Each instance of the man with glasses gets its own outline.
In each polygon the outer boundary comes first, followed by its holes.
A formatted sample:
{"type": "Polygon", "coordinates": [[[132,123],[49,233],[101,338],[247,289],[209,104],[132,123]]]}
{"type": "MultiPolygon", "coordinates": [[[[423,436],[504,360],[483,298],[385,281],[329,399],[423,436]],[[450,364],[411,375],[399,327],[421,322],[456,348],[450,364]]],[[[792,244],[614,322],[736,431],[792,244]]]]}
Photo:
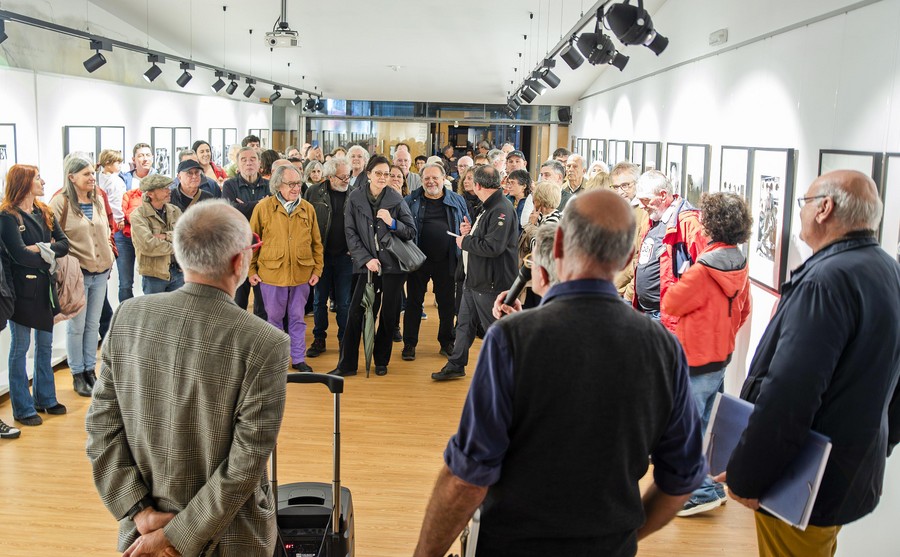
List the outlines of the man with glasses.
{"type": "MultiPolygon", "coordinates": [[[[257,147],[245,146],[240,149],[237,155],[238,173],[235,177],[225,181],[223,185],[223,198],[229,202],[249,221],[256,206],[260,201],[270,195],[269,181],[259,175],[260,162],[257,147]]],[[[253,313],[265,321],[267,318],[259,285],[252,287],[254,295],[253,313]]],[[[236,291],[235,300],[240,307],[246,309],[248,305],[251,286],[248,279],[236,291]]]]}
{"type": "Polygon", "coordinates": [[[564,164],[555,159],[551,159],[546,161],[541,165],[539,173],[540,181],[546,181],[555,184],[560,188],[561,196],[560,204],[558,205],[557,210],[562,211],[567,201],[572,195],[568,188],[564,187],[564,183],[566,172],[564,164]]]}
{"type": "Polygon", "coordinates": [[[636,196],[636,185],[640,175],[640,170],[638,166],[626,161],[617,164],[610,173],[611,187],[616,193],[628,202],[631,207],[638,227],[638,232],[635,237],[633,253],[628,263],[615,277],[614,283],[620,295],[626,302],[632,302],[634,295],[634,262],[640,246],[640,240],[644,235],[648,219],[647,214],[642,205],[636,196]]]}
{"type": "Polygon", "coordinates": [[[265,469],[278,435],[285,403],[285,374],[290,365],[290,337],[235,306],[233,298],[237,287],[246,280],[253,252],[250,226],[246,219],[224,201],[213,200],[197,205],[179,219],[174,230],[174,252],[184,271],[185,285],[177,291],[129,299],[119,306],[102,350],[101,367],[85,422],[88,436],[86,448],[99,497],[119,524],[118,551],[136,555],[238,555],[250,557],[269,557],[274,554],[277,536],[275,505],[265,469]]]}
{"type": "Polygon", "coordinates": [[[332,296],[336,307],[337,337],[339,344],[343,338],[348,316],[350,300],[352,292],[353,270],[345,233],[344,209],[348,193],[350,176],[350,164],[347,158],[333,158],[324,164],[325,181],[313,186],[306,192],[305,199],[312,204],[315,210],[320,231],[321,240],[324,245],[324,267],[319,281],[314,288],[314,317],[313,342],[307,350],[306,357],[317,357],[326,350],[326,339],[329,322],[328,311],[328,297],[332,296]]]}
{"type": "Polygon", "coordinates": [[[191,158],[186,158],[179,163],[178,170],[178,183],[173,185],[171,203],[177,207],[183,212],[197,203],[214,198],[210,192],[201,189],[201,183],[207,180],[203,174],[201,165],[195,160],[191,158]]]}
{"type": "Polygon", "coordinates": [[[677,194],[666,175],[656,170],[646,171],[638,180],[636,196],[646,211],[644,230],[640,236],[638,257],[635,266],[633,307],[659,321],[674,334],[678,318],[660,312],[660,302],[670,285],[679,279],[695,261],[709,241],[703,233],[699,218],[700,212],[677,194]]]}
{"type": "Polygon", "coordinates": [[[874,511],[882,494],[886,460],[900,439],[900,265],[879,246],[876,235],[884,209],[874,182],[861,172],[841,170],[818,177],[799,200],[800,239],[812,249],[813,255],[791,273],[791,277],[781,288],[781,299],[756,350],[740,397],[755,404],[749,423],[732,454],[726,473],[716,480],[727,481],[731,497],[754,510],[760,555],[834,555],[840,527],[874,511]],[[811,428],[829,438],[833,444],[807,528],[803,532],[760,510],[758,501],[802,448],[811,428]]]}

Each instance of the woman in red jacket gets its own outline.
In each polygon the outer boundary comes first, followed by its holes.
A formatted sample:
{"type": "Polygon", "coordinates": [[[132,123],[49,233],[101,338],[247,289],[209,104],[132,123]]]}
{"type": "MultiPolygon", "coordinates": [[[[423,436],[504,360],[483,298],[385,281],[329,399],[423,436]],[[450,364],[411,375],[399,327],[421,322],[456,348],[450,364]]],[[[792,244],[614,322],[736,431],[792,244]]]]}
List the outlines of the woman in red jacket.
{"type": "MultiPolygon", "coordinates": [[[[728,193],[714,193],[701,198],[701,226],[711,242],[701,251],[696,263],[682,275],[681,279],[670,286],[661,303],[662,312],[679,318],[675,332],[684,349],[690,369],[691,391],[701,417],[702,429],[705,434],[716,393],[722,391],[725,369],[731,359],[737,333],[750,313],[749,280],[746,256],[738,245],[747,242],[751,231],[752,221],[746,201],[737,195],[728,193]]],[[[678,515],[687,516],[707,511],[717,507],[725,502],[724,487],[708,478],[693,494],[678,515]]]]}

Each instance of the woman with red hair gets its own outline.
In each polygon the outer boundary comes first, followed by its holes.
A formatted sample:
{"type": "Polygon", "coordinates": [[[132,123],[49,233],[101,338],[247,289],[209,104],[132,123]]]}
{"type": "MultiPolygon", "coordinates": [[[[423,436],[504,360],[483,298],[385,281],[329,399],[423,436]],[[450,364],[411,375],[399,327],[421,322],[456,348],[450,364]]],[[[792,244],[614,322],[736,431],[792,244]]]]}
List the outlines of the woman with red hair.
{"type": "Polygon", "coordinates": [[[53,319],[55,303],[51,289],[56,259],[69,253],[69,242],[48,206],[37,198],[44,196],[44,182],[37,167],[26,165],[13,165],[7,173],[5,196],[0,207],[0,235],[8,253],[16,297],[14,313],[10,320],[11,343],[9,355],[9,384],[14,420],[28,426],[40,425],[42,420],[38,413],[66,414],[66,407],[57,402],[51,358],[53,319]],[[26,361],[32,330],[34,330],[35,350],[32,394],[29,390],[26,361]]]}

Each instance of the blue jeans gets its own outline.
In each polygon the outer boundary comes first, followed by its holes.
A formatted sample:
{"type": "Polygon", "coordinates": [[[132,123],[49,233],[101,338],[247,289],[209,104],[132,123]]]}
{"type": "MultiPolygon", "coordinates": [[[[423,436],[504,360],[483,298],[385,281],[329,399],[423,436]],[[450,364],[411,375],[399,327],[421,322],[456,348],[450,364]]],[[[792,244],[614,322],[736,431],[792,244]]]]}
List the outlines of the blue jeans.
{"type": "MultiPolygon", "coordinates": [[[[691,394],[701,419],[701,434],[705,436],[716,394],[723,391],[725,369],[718,371],[690,377],[690,384],[691,394]]],[[[722,484],[716,483],[708,475],[699,488],[694,491],[692,496],[704,502],[725,496],[722,484]]]]}
{"type": "Polygon", "coordinates": [[[51,363],[52,341],[52,331],[45,331],[34,329],[35,345],[33,383],[33,398],[29,388],[26,367],[26,358],[29,348],[32,329],[10,321],[9,323],[11,338],[9,357],[9,386],[14,418],[19,419],[27,418],[36,414],[35,406],[46,408],[55,406],[58,402],[56,397],[54,375],[51,363]]]}
{"type": "Polygon", "coordinates": [[[66,344],[68,364],[73,375],[95,369],[99,338],[99,322],[106,293],[109,274],[109,270],[98,275],[84,274],[84,284],[86,299],[86,307],[74,317],[67,321],[66,336],[66,344]]]}
{"type": "Polygon", "coordinates": [[[171,292],[183,286],[184,284],[183,272],[179,270],[170,269],[170,278],[168,281],[154,277],[142,275],[142,287],[144,295],[165,292],[171,292]]]}
{"type": "Polygon", "coordinates": [[[118,299],[120,303],[133,297],[133,288],[135,265],[135,252],[132,241],[130,237],[126,237],[122,231],[116,231],[114,238],[118,253],[116,264],[118,272],[118,282],[119,286],[118,299]]]}
{"type": "Polygon", "coordinates": [[[319,281],[314,288],[314,324],[313,335],[315,339],[326,339],[329,322],[328,313],[328,297],[333,290],[336,309],[336,320],[338,327],[338,338],[340,342],[343,338],[349,312],[349,307],[353,284],[352,263],[348,253],[336,256],[325,255],[323,271],[319,281]]]}

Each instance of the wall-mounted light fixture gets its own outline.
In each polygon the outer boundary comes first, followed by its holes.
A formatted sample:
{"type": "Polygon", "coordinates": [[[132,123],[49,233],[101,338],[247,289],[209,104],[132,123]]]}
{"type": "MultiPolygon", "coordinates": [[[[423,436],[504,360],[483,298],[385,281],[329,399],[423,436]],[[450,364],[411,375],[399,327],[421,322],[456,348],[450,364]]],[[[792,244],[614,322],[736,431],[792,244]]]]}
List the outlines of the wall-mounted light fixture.
{"type": "Polygon", "coordinates": [[[99,52],[102,50],[112,51],[112,47],[108,42],[101,40],[94,39],[90,41],[90,49],[95,50],[95,54],[86,60],[83,65],[88,72],[92,73],[107,63],[107,59],[99,52]]]}
{"type": "Polygon", "coordinates": [[[244,80],[247,84],[247,88],[244,90],[243,94],[246,98],[250,98],[253,93],[254,93],[256,80],[248,77],[244,80]]]}
{"type": "Polygon", "coordinates": [[[157,65],[159,63],[164,63],[165,60],[158,55],[150,54],[147,59],[147,61],[152,63],[151,67],[143,74],[144,79],[148,82],[152,82],[161,75],[162,71],[157,65]]]}
{"type": "Polygon", "coordinates": [[[218,79],[211,86],[211,90],[217,93],[223,89],[226,85],[225,81],[222,79],[225,75],[225,72],[219,70],[215,70],[215,75],[218,79]]]}

